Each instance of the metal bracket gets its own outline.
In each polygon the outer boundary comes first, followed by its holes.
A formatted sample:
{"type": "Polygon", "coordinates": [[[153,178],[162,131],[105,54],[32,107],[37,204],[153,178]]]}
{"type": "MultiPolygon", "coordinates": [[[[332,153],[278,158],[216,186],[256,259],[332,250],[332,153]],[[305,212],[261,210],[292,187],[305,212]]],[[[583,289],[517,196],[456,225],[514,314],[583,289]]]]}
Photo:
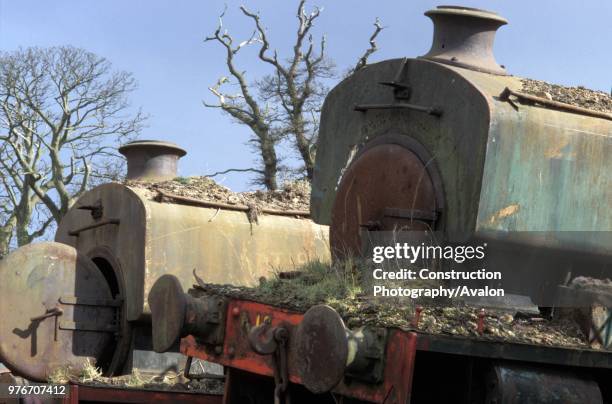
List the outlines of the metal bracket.
{"type": "Polygon", "coordinates": [[[425,211],[417,209],[388,208],[384,208],[383,212],[383,216],[387,217],[423,221],[435,223],[439,216],[439,212],[435,211],[425,211]]]}
{"type": "Polygon", "coordinates": [[[412,90],[409,84],[401,81],[408,62],[408,58],[403,58],[400,67],[392,81],[387,81],[379,82],[380,85],[388,86],[393,89],[394,98],[400,100],[406,101],[410,99],[412,92],[412,90]]]}
{"type": "Polygon", "coordinates": [[[103,207],[100,199],[95,204],[91,205],[81,205],[77,207],[77,209],[84,210],[89,210],[91,215],[94,220],[98,220],[102,218],[103,216],[103,207]]]}
{"type": "Polygon", "coordinates": [[[365,112],[369,110],[382,110],[405,109],[412,110],[426,113],[433,116],[440,117],[444,114],[440,107],[426,107],[412,104],[404,103],[395,103],[393,104],[359,104],[354,106],[354,111],[365,112]]]}
{"type": "Polygon", "coordinates": [[[119,225],[120,223],[120,219],[116,218],[107,218],[109,219],[102,220],[96,223],[90,224],[74,230],[69,231],[68,233],[70,236],[74,236],[78,237],[79,236],[81,232],[99,227],[110,224],[119,225]]]}
{"type": "Polygon", "coordinates": [[[520,100],[539,104],[546,107],[563,111],[610,120],[612,120],[612,114],[581,107],[532,95],[512,90],[507,87],[499,94],[498,98],[499,100],[509,102],[515,109],[519,109],[509,96],[513,96],[520,100]]]}
{"type": "MultiPolygon", "coordinates": [[[[248,335],[248,339],[252,349],[260,355],[269,355],[273,354],[274,362],[274,377],[275,381],[274,400],[274,404],[280,404],[281,398],[285,396],[289,380],[288,374],[287,351],[287,341],[289,337],[288,330],[282,326],[271,327],[270,322],[265,322],[262,324],[252,328],[248,335]]],[[[286,396],[287,402],[290,402],[286,396]]]]}
{"type": "Polygon", "coordinates": [[[86,331],[104,332],[113,333],[119,330],[116,324],[101,324],[93,322],[83,322],[65,321],[63,320],[59,322],[59,329],[67,330],[86,331]]]}
{"type": "Polygon", "coordinates": [[[264,322],[263,324],[253,327],[248,334],[249,343],[252,349],[257,353],[261,355],[269,355],[275,352],[278,347],[278,342],[287,332],[285,328],[281,327],[271,327],[270,322],[264,322]]]}
{"type": "Polygon", "coordinates": [[[82,305],[86,306],[109,307],[117,307],[121,306],[122,300],[118,299],[100,299],[84,297],[68,296],[62,296],[59,300],[60,303],[67,305],[82,305]]]}
{"type": "Polygon", "coordinates": [[[393,81],[384,81],[378,83],[381,85],[388,86],[393,89],[394,98],[400,100],[409,100],[411,96],[412,92],[412,88],[406,83],[399,82],[393,81]]]}

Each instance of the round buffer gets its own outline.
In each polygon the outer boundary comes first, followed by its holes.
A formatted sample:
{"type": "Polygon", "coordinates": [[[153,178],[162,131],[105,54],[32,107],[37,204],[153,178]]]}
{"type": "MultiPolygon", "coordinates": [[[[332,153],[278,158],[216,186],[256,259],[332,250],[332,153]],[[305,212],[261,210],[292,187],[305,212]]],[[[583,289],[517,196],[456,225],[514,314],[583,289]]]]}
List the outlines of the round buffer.
{"type": "Polygon", "coordinates": [[[148,300],[151,311],[152,333],[152,338],[153,348],[155,352],[162,353],[168,351],[178,341],[181,336],[183,328],[187,303],[186,296],[177,277],[167,274],[160,277],[155,283],[149,293],[148,300]]]}
{"type": "Polygon", "coordinates": [[[311,308],[306,312],[296,332],[297,366],[297,371],[305,387],[313,393],[321,393],[329,391],[343,379],[349,353],[348,342],[345,325],[338,313],[332,308],[326,305],[319,305],[311,308]]]}

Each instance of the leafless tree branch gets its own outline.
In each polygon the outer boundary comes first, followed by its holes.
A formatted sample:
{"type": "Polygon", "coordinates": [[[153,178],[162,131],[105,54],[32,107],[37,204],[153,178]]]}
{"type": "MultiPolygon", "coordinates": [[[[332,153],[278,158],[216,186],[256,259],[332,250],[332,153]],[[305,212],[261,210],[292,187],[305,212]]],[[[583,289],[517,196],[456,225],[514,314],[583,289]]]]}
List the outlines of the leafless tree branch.
{"type": "Polygon", "coordinates": [[[380,33],[384,28],[381,24],[379,18],[377,17],[374,23],[374,27],[375,27],[374,31],[370,37],[369,42],[370,46],[359,59],[356,65],[351,72],[351,74],[361,69],[367,65],[369,57],[378,50],[378,45],[377,47],[376,39],[380,33]]]}
{"type": "Polygon", "coordinates": [[[264,171],[253,168],[244,168],[242,169],[233,168],[221,171],[220,171],[205,175],[207,177],[214,177],[220,175],[226,174],[232,172],[254,172],[259,174],[263,174],[263,172],[264,171]]]}
{"type": "Polygon", "coordinates": [[[139,132],[145,118],[141,112],[130,113],[127,95],[135,89],[135,81],[130,73],[112,71],[109,61],[84,50],[68,46],[62,47],[20,49],[16,51],[0,53],[0,138],[2,145],[0,152],[0,175],[3,181],[0,191],[0,199],[8,203],[15,220],[6,215],[4,225],[0,223],[0,254],[5,253],[12,238],[16,239],[17,245],[23,245],[42,235],[52,225],[58,222],[74,202],[91,184],[92,175],[102,175],[108,161],[118,158],[115,154],[106,152],[111,147],[133,137],[139,132]],[[35,212],[40,221],[33,216],[35,212]]]}
{"type": "MultiPolygon", "coordinates": [[[[216,99],[215,103],[203,102],[206,107],[220,109],[238,122],[250,127],[254,135],[250,142],[256,149],[264,167],[255,170],[263,172],[263,182],[270,189],[269,183],[276,183],[276,175],[282,171],[276,149],[279,142],[288,140],[303,162],[303,175],[312,180],[315,159],[319,112],[328,89],[325,84],[326,80],[336,77],[334,63],[326,56],[326,38],[323,34],[318,41],[313,37],[313,29],[317,20],[321,15],[322,9],[315,7],[310,11],[306,11],[306,0],[299,0],[295,16],[297,27],[288,58],[281,58],[278,51],[274,49],[260,15],[241,5],[240,12],[253,23],[254,31],[250,37],[237,45],[223,24],[226,9],[221,13],[216,31],[205,40],[217,42],[225,49],[225,63],[229,73],[208,89],[216,99]],[[249,84],[244,72],[237,68],[236,57],[246,46],[258,46],[257,58],[271,68],[272,72],[249,84]],[[239,93],[225,91],[229,85],[238,85],[239,93]]],[[[383,28],[377,18],[374,32],[370,38],[370,48],[362,55],[357,64],[359,68],[366,64],[369,56],[377,50],[376,39],[383,28]]]]}

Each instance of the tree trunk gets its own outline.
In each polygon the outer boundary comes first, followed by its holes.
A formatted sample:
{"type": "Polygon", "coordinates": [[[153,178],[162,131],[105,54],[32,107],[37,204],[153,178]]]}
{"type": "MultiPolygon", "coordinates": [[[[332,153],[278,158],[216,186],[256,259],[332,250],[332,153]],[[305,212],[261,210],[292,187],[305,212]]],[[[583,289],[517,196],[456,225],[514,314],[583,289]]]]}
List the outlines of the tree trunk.
{"type": "Polygon", "coordinates": [[[297,147],[304,163],[307,175],[307,178],[311,181],[313,177],[314,169],[314,157],[310,145],[302,133],[296,133],[296,141],[297,147]]]}
{"type": "Polygon", "coordinates": [[[0,227],[0,259],[7,255],[10,250],[10,242],[12,238],[13,230],[15,223],[15,219],[13,218],[7,222],[4,226],[0,227]]]}
{"type": "Polygon", "coordinates": [[[270,139],[265,139],[261,141],[260,149],[261,147],[261,153],[264,165],[264,184],[268,190],[277,190],[278,188],[277,180],[278,164],[278,160],[274,144],[270,139]]]}

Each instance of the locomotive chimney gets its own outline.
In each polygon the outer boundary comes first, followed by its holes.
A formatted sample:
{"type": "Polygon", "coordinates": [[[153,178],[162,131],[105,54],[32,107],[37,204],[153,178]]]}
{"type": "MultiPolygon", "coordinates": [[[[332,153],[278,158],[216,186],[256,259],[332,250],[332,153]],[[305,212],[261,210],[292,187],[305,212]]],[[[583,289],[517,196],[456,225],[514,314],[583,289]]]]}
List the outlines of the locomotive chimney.
{"type": "Polygon", "coordinates": [[[431,18],[434,24],[434,34],[432,48],[422,58],[441,63],[448,64],[473,70],[500,75],[507,75],[505,68],[496,63],[493,53],[493,45],[497,29],[503,25],[507,24],[507,20],[495,13],[479,9],[455,6],[441,6],[428,11],[424,14],[431,18]]]}
{"type": "Polygon", "coordinates": [[[127,161],[128,169],[126,178],[131,180],[150,181],[168,180],[177,177],[177,166],[178,160],[186,154],[187,152],[173,143],[153,140],[140,140],[126,143],[117,150],[126,157],[127,161]]]}

